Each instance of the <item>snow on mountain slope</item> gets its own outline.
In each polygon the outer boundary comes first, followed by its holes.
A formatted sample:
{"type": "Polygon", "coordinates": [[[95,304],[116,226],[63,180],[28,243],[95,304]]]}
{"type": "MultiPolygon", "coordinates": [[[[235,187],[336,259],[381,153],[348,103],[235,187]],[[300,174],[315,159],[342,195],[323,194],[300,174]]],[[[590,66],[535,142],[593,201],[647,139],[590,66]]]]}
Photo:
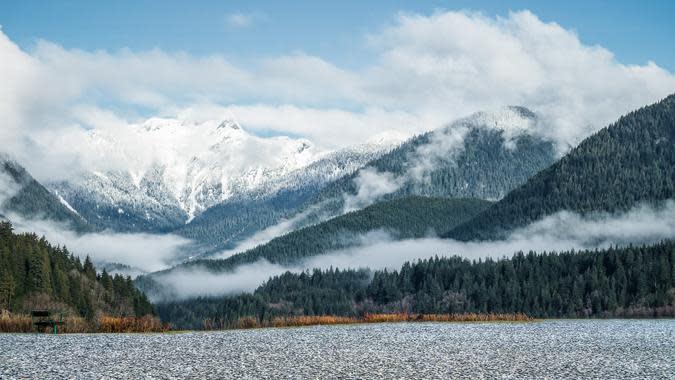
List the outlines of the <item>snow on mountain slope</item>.
{"type": "Polygon", "coordinates": [[[61,197],[91,223],[102,229],[107,228],[124,231],[168,231],[188,222],[205,210],[230,199],[259,199],[272,196],[281,190],[311,184],[317,186],[348,173],[384,151],[393,138],[384,138],[376,142],[336,152],[319,150],[307,139],[281,136],[261,137],[246,132],[234,121],[210,121],[199,123],[170,119],[152,118],[141,124],[126,126],[121,129],[94,129],[88,133],[81,149],[101,162],[101,170],[91,170],[72,179],[49,183],[49,188],[61,197]],[[325,164],[311,167],[320,161],[325,164]]]}
{"type": "Polygon", "coordinates": [[[354,172],[368,163],[380,157],[394,147],[390,138],[383,140],[379,138],[372,142],[326,154],[309,165],[295,170],[278,179],[266,180],[255,190],[226,200],[198,215],[176,233],[200,243],[203,252],[233,248],[241,243],[244,239],[258,243],[267,240],[296,228],[296,223],[301,223],[303,219],[294,216],[303,205],[331,182],[354,172]]]}

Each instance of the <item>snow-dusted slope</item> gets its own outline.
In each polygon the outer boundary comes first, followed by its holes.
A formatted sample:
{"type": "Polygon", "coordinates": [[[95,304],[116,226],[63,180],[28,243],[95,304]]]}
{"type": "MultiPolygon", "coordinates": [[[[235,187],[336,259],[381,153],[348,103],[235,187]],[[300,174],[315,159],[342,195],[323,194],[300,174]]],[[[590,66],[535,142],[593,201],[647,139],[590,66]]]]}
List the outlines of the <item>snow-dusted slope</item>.
{"type": "Polygon", "coordinates": [[[263,232],[265,240],[287,232],[295,228],[297,223],[302,223],[295,215],[305,202],[317,195],[324,187],[333,181],[350,174],[389,151],[394,145],[386,143],[392,140],[387,139],[385,143],[381,140],[326,154],[309,165],[295,170],[279,178],[263,181],[257,189],[228,199],[198,215],[185,226],[176,232],[202,244],[203,252],[233,247],[241,241],[263,232]],[[270,226],[276,226],[269,230],[270,226]]]}
{"type": "Polygon", "coordinates": [[[70,206],[67,202],[51,193],[38,182],[17,162],[5,154],[0,153],[0,220],[13,219],[16,224],[16,219],[29,220],[47,220],[59,223],[80,232],[88,230],[86,222],[70,206]]]}
{"type": "Polygon", "coordinates": [[[195,123],[172,119],[153,118],[141,124],[115,129],[91,130],[80,148],[90,157],[95,157],[99,163],[95,168],[69,180],[50,183],[48,187],[91,223],[99,227],[125,231],[167,231],[181,226],[209,208],[229,200],[270,198],[281,190],[309,185],[318,186],[350,172],[382,153],[390,141],[382,141],[336,152],[321,151],[306,139],[279,136],[261,137],[248,133],[232,120],[195,123]]]}

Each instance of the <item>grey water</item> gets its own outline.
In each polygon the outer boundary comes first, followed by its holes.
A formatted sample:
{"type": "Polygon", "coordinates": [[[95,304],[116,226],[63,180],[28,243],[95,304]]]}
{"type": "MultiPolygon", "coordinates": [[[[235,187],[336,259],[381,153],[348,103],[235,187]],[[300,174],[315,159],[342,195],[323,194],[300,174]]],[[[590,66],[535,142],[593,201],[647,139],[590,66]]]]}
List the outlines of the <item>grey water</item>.
{"type": "Polygon", "coordinates": [[[352,379],[379,378],[470,379],[619,378],[675,378],[675,320],[555,320],[530,323],[414,323],[370,324],[167,334],[114,334],[70,335],[0,334],[0,379],[38,379],[63,378],[86,379],[113,378],[144,379],[196,378],[241,379],[273,378],[314,379],[319,378],[352,379]]]}

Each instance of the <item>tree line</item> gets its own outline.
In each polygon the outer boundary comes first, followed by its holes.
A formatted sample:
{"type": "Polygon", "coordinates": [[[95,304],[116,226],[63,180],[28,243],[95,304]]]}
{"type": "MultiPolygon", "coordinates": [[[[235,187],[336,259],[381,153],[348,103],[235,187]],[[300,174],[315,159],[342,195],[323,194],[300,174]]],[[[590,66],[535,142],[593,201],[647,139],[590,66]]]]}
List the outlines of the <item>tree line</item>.
{"type": "Polygon", "coordinates": [[[207,325],[225,328],[234,326],[243,318],[251,317],[264,324],[278,317],[304,315],[362,316],[368,313],[524,313],[533,317],[642,317],[675,316],[675,243],[667,241],[656,245],[554,253],[519,252],[510,258],[471,261],[462,257],[433,258],[405,264],[397,271],[343,270],[335,269],[306,271],[302,273],[286,273],[272,278],[250,294],[195,299],[156,305],[162,320],[171,322],[175,327],[197,329],[207,325]]]}
{"type": "Polygon", "coordinates": [[[99,313],[124,316],[141,316],[154,313],[153,306],[142,292],[137,289],[130,277],[125,277],[119,274],[111,275],[104,270],[98,274],[88,255],[83,262],[64,247],[55,246],[34,234],[15,234],[10,222],[0,222],[0,310],[7,310],[16,313],[28,313],[33,309],[54,309],[63,313],[77,315],[91,320],[99,313]]]}

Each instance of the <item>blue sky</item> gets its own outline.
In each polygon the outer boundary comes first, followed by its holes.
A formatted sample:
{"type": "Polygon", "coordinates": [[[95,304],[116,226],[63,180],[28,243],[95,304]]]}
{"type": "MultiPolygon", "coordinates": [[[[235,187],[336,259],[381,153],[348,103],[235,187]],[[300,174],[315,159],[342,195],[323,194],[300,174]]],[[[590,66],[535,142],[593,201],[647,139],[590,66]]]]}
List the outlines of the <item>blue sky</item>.
{"type": "Polygon", "coordinates": [[[344,67],[361,67],[373,59],[363,37],[390,24],[399,11],[432,14],[436,10],[470,10],[483,12],[486,16],[507,15],[510,10],[529,9],[544,22],[556,22],[565,28],[575,30],[586,45],[601,45],[615,53],[618,60],[626,64],[643,64],[650,60],[671,71],[675,71],[675,49],[670,48],[675,38],[675,25],[671,22],[675,12],[675,1],[660,0],[644,1],[362,1],[174,1],[121,0],[115,1],[48,1],[23,0],[0,2],[0,20],[4,33],[25,49],[30,50],[37,39],[46,39],[68,48],[117,50],[123,48],[142,50],[157,48],[167,51],[184,51],[198,55],[220,54],[234,60],[243,60],[263,56],[271,56],[298,51],[322,57],[344,67]],[[231,15],[241,14],[242,25],[232,25],[231,15]]]}

